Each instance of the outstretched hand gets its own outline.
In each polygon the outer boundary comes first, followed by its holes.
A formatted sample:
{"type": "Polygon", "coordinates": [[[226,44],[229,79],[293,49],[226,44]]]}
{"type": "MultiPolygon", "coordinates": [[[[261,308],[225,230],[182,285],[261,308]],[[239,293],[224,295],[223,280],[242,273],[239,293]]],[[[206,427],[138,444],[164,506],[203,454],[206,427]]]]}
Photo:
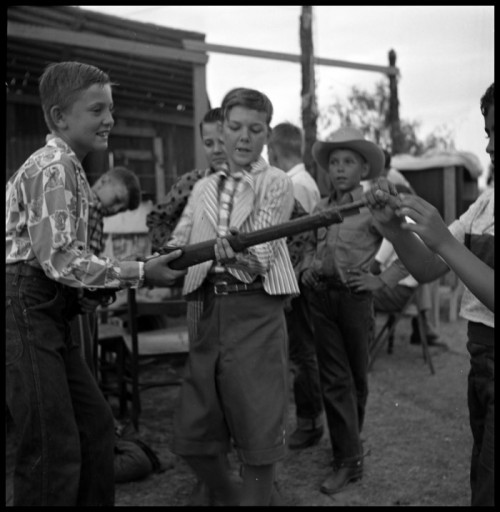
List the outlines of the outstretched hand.
{"type": "Polygon", "coordinates": [[[168,263],[173,260],[181,256],[183,250],[179,249],[164,255],[151,257],[144,262],[145,284],[151,286],[157,286],[161,287],[172,286],[176,281],[187,273],[187,269],[179,270],[175,270],[169,267],[168,263]]]}
{"type": "Polygon", "coordinates": [[[395,185],[385,178],[379,178],[365,194],[365,201],[373,216],[380,224],[387,224],[394,223],[399,225],[400,221],[400,199],[395,185]]]}
{"type": "Polygon", "coordinates": [[[432,205],[422,198],[418,196],[407,194],[400,194],[400,198],[401,204],[399,209],[402,216],[410,218],[413,222],[409,222],[405,221],[401,223],[401,228],[416,233],[424,242],[429,248],[435,252],[439,252],[439,248],[440,244],[446,241],[451,235],[438,210],[432,205]]]}

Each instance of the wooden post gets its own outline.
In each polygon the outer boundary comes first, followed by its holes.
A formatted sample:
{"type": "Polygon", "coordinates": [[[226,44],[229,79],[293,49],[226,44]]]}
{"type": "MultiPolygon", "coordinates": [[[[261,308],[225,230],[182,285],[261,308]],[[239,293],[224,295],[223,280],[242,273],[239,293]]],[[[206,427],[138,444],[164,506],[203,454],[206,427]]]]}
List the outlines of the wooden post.
{"type": "MultiPolygon", "coordinates": [[[[397,84],[398,76],[395,74],[388,74],[389,82],[389,108],[386,119],[386,122],[389,127],[392,145],[391,152],[393,154],[400,153],[403,149],[403,142],[400,125],[398,91],[397,84]]],[[[396,60],[396,53],[392,48],[388,55],[390,66],[395,68],[396,60]]]]}
{"type": "Polygon", "coordinates": [[[198,169],[204,169],[206,166],[206,158],[199,132],[199,124],[208,110],[210,108],[206,91],[206,69],[205,65],[193,64],[193,109],[194,107],[193,117],[194,124],[193,129],[195,158],[195,167],[198,169]]]}
{"type": "Polygon", "coordinates": [[[318,114],[317,110],[315,86],[314,57],[312,33],[312,6],[302,6],[302,13],[300,19],[301,64],[302,74],[302,83],[301,98],[302,120],[304,136],[304,153],[303,158],[306,169],[310,172],[313,177],[317,180],[317,172],[315,163],[312,156],[312,146],[316,140],[317,132],[317,118],[318,114]]]}

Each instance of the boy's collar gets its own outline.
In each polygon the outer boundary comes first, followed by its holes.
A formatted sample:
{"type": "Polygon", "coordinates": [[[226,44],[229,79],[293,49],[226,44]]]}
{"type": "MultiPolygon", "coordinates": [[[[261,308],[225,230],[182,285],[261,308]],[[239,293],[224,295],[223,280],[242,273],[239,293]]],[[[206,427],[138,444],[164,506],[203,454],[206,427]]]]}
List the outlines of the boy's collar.
{"type": "MultiPolygon", "coordinates": [[[[242,171],[244,176],[249,176],[262,171],[268,168],[270,166],[269,165],[265,159],[261,156],[259,156],[258,160],[257,160],[251,164],[250,164],[249,168],[246,168],[242,169],[242,171]]],[[[228,168],[227,172],[221,171],[219,172],[226,175],[230,173],[230,169],[228,168]]]]}
{"type": "Polygon", "coordinates": [[[70,146],[61,138],[55,135],[51,135],[46,142],[46,146],[57,148],[63,150],[67,153],[77,158],[76,155],[70,146]]]}
{"type": "Polygon", "coordinates": [[[339,205],[342,204],[346,204],[361,199],[363,194],[363,187],[360,185],[348,192],[340,193],[334,189],[329,197],[329,203],[334,203],[339,205]]]}

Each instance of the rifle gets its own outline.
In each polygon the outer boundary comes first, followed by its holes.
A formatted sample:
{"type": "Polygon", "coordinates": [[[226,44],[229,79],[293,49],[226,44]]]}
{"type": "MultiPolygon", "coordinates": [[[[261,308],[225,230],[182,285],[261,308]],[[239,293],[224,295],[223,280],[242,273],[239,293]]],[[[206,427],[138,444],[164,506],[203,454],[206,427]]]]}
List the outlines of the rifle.
{"type": "MultiPolygon", "coordinates": [[[[359,208],[365,205],[365,200],[361,200],[325,210],[313,215],[307,215],[284,223],[248,233],[231,234],[226,237],[230,245],[235,252],[240,252],[248,247],[273,240],[294,235],[302,232],[342,222],[345,215],[353,215],[359,213],[359,208]]],[[[158,251],[161,255],[166,254],[178,249],[182,250],[181,256],[169,263],[169,267],[176,270],[181,270],[189,267],[215,258],[214,247],[216,240],[212,239],[191,245],[176,247],[166,245],[158,251]]]]}

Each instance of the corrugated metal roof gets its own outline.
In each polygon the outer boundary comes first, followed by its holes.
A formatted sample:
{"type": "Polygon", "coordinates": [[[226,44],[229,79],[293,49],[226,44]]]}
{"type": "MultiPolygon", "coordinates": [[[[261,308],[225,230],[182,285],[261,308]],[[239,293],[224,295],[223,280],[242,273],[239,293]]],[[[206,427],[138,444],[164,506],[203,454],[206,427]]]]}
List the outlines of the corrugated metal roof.
{"type": "Polygon", "coordinates": [[[469,173],[472,178],[476,179],[482,174],[483,170],[482,166],[477,156],[470,152],[454,150],[431,150],[417,157],[409,154],[394,154],[391,160],[391,165],[399,170],[410,171],[415,171],[434,168],[444,168],[454,166],[463,166],[469,173]]]}
{"type": "Polygon", "coordinates": [[[27,36],[9,35],[7,40],[6,83],[9,94],[24,95],[38,101],[38,79],[47,63],[65,60],[74,60],[93,64],[109,74],[113,82],[118,84],[113,91],[116,108],[130,108],[146,112],[193,117],[193,62],[181,58],[169,59],[161,56],[161,49],[173,49],[187,55],[182,44],[183,39],[205,40],[205,34],[174,29],[143,22],[137,22],[69,6],[10,6],[7,11],[7,18],[12,27],[35,27],[39,30],[48,29],[67,34],[74,33],[75,40],[87,37],[88,41],[109,39],[115,41],[120,39],[123,43],[123,50],[113,51],[104,48],[90,48],[72,43],[70,39],[67,43],[29,39],[29,29],[27,36]],[[151,47],[151,55],[135,55],[127,50],[131,44],[146,50],[151,47]]]}

